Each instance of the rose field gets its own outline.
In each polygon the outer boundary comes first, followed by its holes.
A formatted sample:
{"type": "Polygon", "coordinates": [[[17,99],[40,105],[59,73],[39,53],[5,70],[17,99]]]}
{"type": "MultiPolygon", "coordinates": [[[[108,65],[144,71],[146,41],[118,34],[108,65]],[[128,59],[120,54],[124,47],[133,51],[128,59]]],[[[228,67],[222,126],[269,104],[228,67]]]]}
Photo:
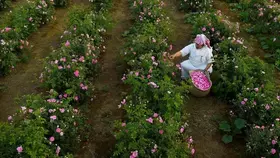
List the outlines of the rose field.
{"type": "Polygon", "coordinates": [[[0,158],[54,158],[58,157],[97,158],[247,158],[280,158],[280,0],[264,0],[0,0],[0,152],[0,158]],[[198,71],[190,71],[190,78],[186,80],[181,79],[181,63],[185,58],[170,60],[170,56],[193,42],[197,34],[204,34],[210,39],[214,57],[213,72],[208,76],[198,71]],[[195,87],[204,91],[211,88],[210,94],[203,97],[195,97],[192,92],[195,87]],[[210,76],[211,82],[207,81],[210,76]]]}

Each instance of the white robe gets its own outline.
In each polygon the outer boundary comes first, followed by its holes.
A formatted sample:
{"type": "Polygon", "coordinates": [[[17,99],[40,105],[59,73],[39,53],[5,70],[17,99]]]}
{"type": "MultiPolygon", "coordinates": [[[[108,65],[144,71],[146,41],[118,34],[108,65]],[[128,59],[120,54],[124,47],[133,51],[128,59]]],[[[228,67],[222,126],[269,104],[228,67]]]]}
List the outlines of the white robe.
{"type": "MultiPolygon", "coordinates": [[[[181,51],[183,57],[189,54],[190,54],[189,59],[181,63],[181,65],[182,77],[184,78],[188,77],[188,74],[190,70],[195,70],[199,69],[200,70],[204,70],[207,66],[210,63],[214,63],[212,51],[212,47],[208,49],[207,45],[200,49],[197,49],[195,43],[193,43],[183,48],[181,51]]],[[[213,70],[212,66],[208,69],[208,70],[211,74],[213,70]]]]}

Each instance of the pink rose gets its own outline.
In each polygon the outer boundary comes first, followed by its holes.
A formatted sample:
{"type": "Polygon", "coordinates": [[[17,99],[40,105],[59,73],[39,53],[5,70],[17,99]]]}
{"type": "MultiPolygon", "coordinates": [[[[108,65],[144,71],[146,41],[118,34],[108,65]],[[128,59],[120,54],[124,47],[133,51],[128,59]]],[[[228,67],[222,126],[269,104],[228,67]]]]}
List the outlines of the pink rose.
{"type": "Polygon", "coordinates": [[[159,122],[162,123],[164,122],[162,118],[161,117],[160,115],[159,118],[159,122]]]}
{"type": "Polygon", "coordinates": [[[49,119],[55,120],[58,118],[54,115],[49,117],[51,118],[49,119]]]}
{"type": "Polygon", "coordinates": [[[78,101],[79,99],[77,95],[76,97],[75,95],[74,100],[78,101]]]}
{"type": "Polygon", "coordinates": [[[17,147],[18,154],[19,153],[21,153],[23,151],[23,147],[21,146],[17,147]]]}
{"type": "Polygon", "coordinates": [[[206,31],[206,28],[204,27],[203,26],[202,31],[206,31]]]}
{"type": "Polygon", "coordinates": [[[137,158],[138,156],[138,151],[135,151],[131,152],[130,158],[137,158]]]}
{"type": "Polygon", "coordinates": [[[162,134],[165,132],[163,130],[159,130],[159,134],[163,135],[162,134]]]}
{"type": "Polygon", "coordinates": [[[184,132],[184,128],[182,126],[180,129],[180,133],[183,133],[184,132]]]}
{"type": "Polygon", "coordinates": [[[152,124],[153,122],[153,118],[149,117],[151,118],[146,119],[146,121],[152,124]]]}
{"type": "Polygon", "coordinates": [[[126,123],[122,123],[121,126],[124,127],[126,126],[126,123]]]}
{"type": "Polygon", "coordinates": [[[58,146],[57,145],[56,152],[57,157],[58,156],[60,152],[61,148],[58,146]]]}
{"type": "Polygon", "coordinates": [[[49,138],[50,142],[53,142],[55,139],[53,136],[49,138]]]}
{"type": "Polygon", "coordinates": [[[126,99],[123,99],[121,102],[121,104],[125,105],[126,103],[126,99]]]}
{"type": "Polygon", "coordinates": [[[154,113],[153,116],[155,118],[159,116],[157,113],[154,113]]]}
{"type": "Polygon", "coordinates": [[[9,32],[11,29],[12,28],[6,27],[5,30],[7,32],[9,32]]]}
{"type": "Polygon", "coordinates": [[[61,113],[64,113],[65,111],[65,109],[63,108],[61,108],[59,109],[61,113]]]}
{"type": "Polygon", "coordinates": [[[272,140],[272,144],[274,145],[278,142],[276,140],[272,140]]]}
{"type": "Polygon", "coordinates": [[[12,116],[8,116],[8,121],[11,121],[12,120],[12,116]]]}
{"type": "Polygon", "coordinates": [[[67,40],[65,44],[66,47],[69,47],[70,46],[70,42],[67,40]]]}
{"type": "Polygon", "coordinates": [[[56,130],[57,133],[60,133],[61,131],[60,127],[59,129],[58,127],[56,130]]]}
{"type": "Polygon", "coordinates": [[[194,147],[191,151],[191,154],[194,155],[195,154],[195,150],[194,147]]]}
{"type": "Polygon", "coordinates": [[[270,110],[270,107],[267,103],[265,107],[266,110],[270,110]]]}
{"type": "Polygon", "coordinates": [[[276,151],[273,147],[271,150],[271,154],[273,155],[277,152],[276,151]]]}
{"type": "Polygon", "coordinates": [[[75,76],[78,77],[79,77],[79,71],[77,69],[74,73],[75,76]]]}

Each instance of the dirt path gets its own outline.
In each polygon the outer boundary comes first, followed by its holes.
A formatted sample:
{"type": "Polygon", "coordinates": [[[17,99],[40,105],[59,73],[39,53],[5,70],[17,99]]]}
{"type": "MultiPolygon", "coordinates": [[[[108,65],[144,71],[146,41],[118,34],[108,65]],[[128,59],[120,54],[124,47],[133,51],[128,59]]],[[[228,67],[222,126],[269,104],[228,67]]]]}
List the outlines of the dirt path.
{"type": "MultiPolygon", "coordinates": [[[[195,143],[195,147],[197,152],[195,157],[200,158],[236,158],[245,157],[243,154],[246,152],[244,150],[245,146],[244,142],[236,141],[229,145],[225,145],[221,140],[222,136],[218,130],[218,126],[217,119],[226,118],[227,112],[228,114],[229,105],[226,104],[219,101],[214,97],[210,95],[210,96],[202,98],[198,98],[191,96],[187,101],[187,103],[184,107],[184,113],[189,113],[188,120],[190,134],[193,138],[195,143]]],[[[180,13],[176,7],[177,2],[175,0],[171,0],[167,5],[168,12],[171,19],[172,24],[175,28],[174,32],[174,36],[171,38],[174,42],[174,52],[181,49],[192,41],[192,37],[191,35],[192,29],[191,25],[184,24],[184,13],[180,13]]]]}
{"type": "Polygon", "coordinates": [[[84,146],[78,157],[81,158],[104,158],[110,157],[112,150],[114,145],[115,139],[113,135],[113,125],[114,121],[120,119],[122,116],[121,110],[118,109],[118,105],[122,99],[122,94],[125,90],[123,83],[121,81],[121,76],[124,71],[124,67],[119,64],[119,54],[124,42],[122,38],[122,33],[130,28],[131,20],[128,4],[128,0],[113,0],[113,7],[110,12],[115,23],[112,30],[108,32],[108,35],[105,40],[107,49],[105,53],[101,55],[101,63],[102,69],[96,80],[94,84],[96,88],[96,93],[94,101],[90,104],[89,108],[89,112],[88,116],[91,121],[91,125],[93,129],[90,137],[90,141],[86,144],[84,146]]]}
{"type": "MultiPolygon", "coordinates": [[[[44,25],[36,32],[31,35],[28,40],[33,47],[28,55],[31,57],[26,63],[19,63],[13,71],[12,73],[7,76],[0,79],[0,85],[4,85],[5,89],[2,91],[0,91],[0,121],[7,121],[7,116],[12,114],[20,107],[15,102],[15,98],[23,96],[21,95],[36,93],[40,92],[39,87],[40,83],[38,78],[43,69],[43,62],[44,58],[48,56],[52,52],[52,48],[55,48],[59,46],[60,37],[63,33],[66,23],[65,19],[70,8],[58,8],[55,14],[56,20],[46,25],[44,25]]],[[[81,3],[81,0],[74,0],[73,2],[74,4],[81,3]]],[[[85,4],[88,0],[84,0],[85,4]]]]}

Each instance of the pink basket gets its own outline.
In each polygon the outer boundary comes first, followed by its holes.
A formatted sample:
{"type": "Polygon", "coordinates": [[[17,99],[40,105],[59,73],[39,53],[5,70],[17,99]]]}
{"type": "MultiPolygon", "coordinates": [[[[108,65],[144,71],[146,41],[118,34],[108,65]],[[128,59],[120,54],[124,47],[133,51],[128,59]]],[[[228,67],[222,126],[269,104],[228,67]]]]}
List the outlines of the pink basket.
{"type": "Polygon", "coordinates": [[[202,97],[208,95],[212,86],[212,83],[210,77],[209,72],[204,73],[204,72],[199,70],[199,71],[197,70],[195,71],[191,70],[193,71],[189,71],[189,73],[191,77],[192,82],[192,86],[190,90],[191,94],[195,95],[193,96],[202,97]],[[192,74],[195,72],[199,72],[202,74],[198,74],[203,76],[201,76],[203,80],[207,80],[208,84],[206,84],[207,86],[202,88],[197,85],[194,80],[194,76],[192,74]]]}

